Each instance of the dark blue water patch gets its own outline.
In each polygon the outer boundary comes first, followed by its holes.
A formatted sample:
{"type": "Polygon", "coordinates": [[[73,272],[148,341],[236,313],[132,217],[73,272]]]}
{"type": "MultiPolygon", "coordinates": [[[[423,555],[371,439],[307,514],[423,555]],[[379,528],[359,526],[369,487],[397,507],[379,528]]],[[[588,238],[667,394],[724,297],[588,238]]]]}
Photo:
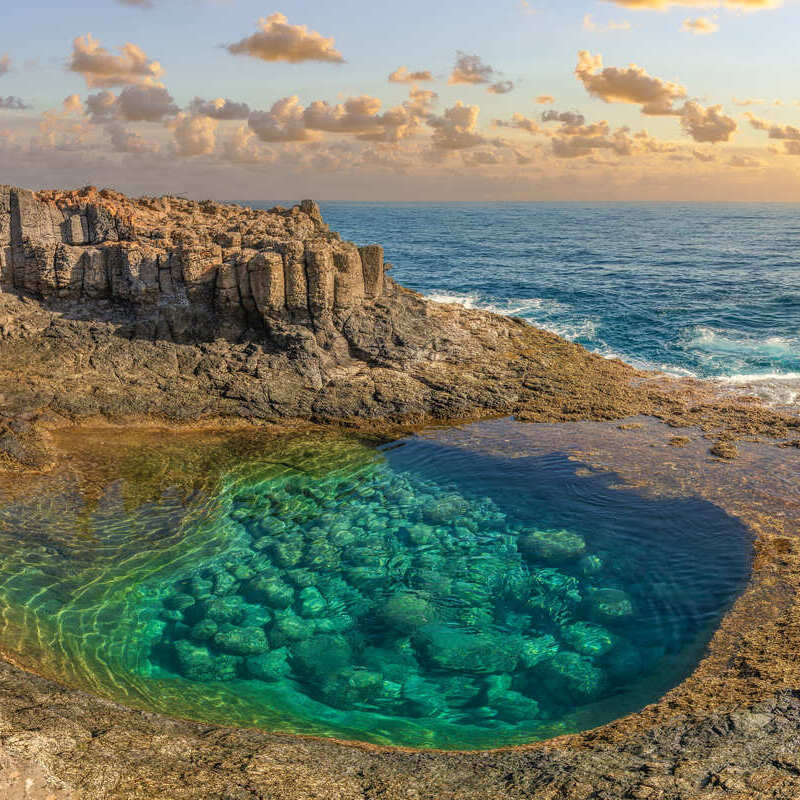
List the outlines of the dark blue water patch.
{"type": "Polygon", "coordinates": [[[800,248],[799,206],[786,204],[568,204],[524,203],[460,204],[324,203],[325,219],[347,239],[384,244],[396,280],[427,295],[518,315],[602,354],[619,356],[637,365],[704,377],[752,375],[790,375],[800,372],[800,248]]]}

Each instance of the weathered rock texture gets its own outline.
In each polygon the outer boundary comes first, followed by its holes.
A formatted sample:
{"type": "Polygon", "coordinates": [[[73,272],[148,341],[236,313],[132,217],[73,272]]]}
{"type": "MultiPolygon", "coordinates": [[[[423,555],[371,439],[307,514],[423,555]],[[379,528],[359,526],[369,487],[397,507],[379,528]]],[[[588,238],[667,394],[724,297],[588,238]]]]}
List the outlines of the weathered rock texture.
{"type": "Polygon", "coordinates": [[[313,200],[306,200],[289,210],[276,207],[269,212],[166,197],[131,201],[120,194],[91,187],[76,192],[39,192],[0,185],[0,287],[46,299],[91,301],[104,299],[131,306],[142,316],[157,309],[167,329],[159,332],[177,340],[204,333],[241,333],[249,327],[302,321],[316,331],[331,332],[343,313],[384,294],[383,248],[375,244],[359,249],[330,232],[313,200]]]}

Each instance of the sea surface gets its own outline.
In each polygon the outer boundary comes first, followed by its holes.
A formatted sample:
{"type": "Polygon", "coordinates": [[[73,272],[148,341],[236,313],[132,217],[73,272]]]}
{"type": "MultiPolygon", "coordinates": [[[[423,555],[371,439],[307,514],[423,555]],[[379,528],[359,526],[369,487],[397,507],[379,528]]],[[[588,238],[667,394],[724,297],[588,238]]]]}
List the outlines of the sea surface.
{"type": "Polygon", "coordinates": [[[800,206],[792,204],[641,204],[449,203],[445,204],[327,203],[322,208],[326,221],[345,238],[361,243],[383,243],[395,280],[436,300],[519,316],[605,356],[621,358],[631,364],[676,375],[718,379],[725,388],[755,392],[778,404],[795,403],[800,397],[800,206]]]}

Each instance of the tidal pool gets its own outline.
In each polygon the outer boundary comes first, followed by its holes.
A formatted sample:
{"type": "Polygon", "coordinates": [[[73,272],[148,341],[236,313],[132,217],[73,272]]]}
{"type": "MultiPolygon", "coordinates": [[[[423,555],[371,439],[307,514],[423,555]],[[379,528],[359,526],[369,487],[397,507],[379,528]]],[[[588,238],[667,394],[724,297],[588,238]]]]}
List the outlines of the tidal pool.
{"type": "Polygon", "coordinates": [[[561,453],[504,458],[440,442],[435,433],[380,446],[354,436],[285,435],[236,452],[215,449],[186,472],[200,450],[189,442],[165,454],[159,445],[119,445],[112,465],[96,472],[90,489],[75,477],[53,481],[0,507],[0,648],[41,674],[134,706],[211,722],[404,746],[473,749],[517,744],[598,726],[655,700],[693,670],[721,617],[747,582],[752,542],[744,526],[707,501],[694,498],[655,499],[616,485],[613,474],[592,472],[561,453]]]}

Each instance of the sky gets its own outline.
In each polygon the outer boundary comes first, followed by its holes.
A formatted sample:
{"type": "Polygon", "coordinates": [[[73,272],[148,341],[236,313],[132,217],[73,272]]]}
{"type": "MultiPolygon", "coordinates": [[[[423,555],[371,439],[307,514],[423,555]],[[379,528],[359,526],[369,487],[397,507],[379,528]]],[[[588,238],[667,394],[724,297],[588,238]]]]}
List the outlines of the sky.
{"type": "Polygon", "coordinates": [[[800,80],[797,76],[796,33],[800,28],[800,3],[795,0],[450,0],[338,0],[334,3],[304,0],[273,6],[250,0],[31,0],[4,8],[0,42],[0,182],[36,188],[106,186],[132,194],[180,194],[201,199],[273,202],[309,197],[322,201],[800,201],[800,80]]]}

